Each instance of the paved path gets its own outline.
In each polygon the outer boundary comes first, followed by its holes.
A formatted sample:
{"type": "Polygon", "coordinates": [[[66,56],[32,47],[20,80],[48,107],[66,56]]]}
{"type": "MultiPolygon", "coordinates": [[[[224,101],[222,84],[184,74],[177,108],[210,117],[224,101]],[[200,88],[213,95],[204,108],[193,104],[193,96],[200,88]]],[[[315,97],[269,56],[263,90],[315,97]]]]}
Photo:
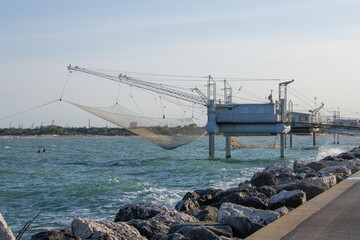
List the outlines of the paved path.
{"type": "Polygon", "coordinates": [[[319,195],[276,221],[268,225],[247,238],[247,240],[273,240],[277,239],[286,240],[332,240],[345,239],[347,240],[360,239],[360,171],[335,186],[324,193],[319,195]]]}

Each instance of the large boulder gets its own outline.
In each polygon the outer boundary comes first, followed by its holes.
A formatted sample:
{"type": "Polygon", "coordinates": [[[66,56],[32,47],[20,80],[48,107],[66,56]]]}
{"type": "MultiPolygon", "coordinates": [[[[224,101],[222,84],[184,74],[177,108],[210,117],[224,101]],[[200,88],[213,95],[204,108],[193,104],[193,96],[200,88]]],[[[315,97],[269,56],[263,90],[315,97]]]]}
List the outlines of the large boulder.
{"type": "Polygon", "coordinates": [[[275,188],[277,192],[281,192],[283,190],[291,191],[296,190],[301,190],[305,192],[306,194],[306,199],[307,201],[320,194],[337,184],[336,177],[337,176],[323,176],[325,177],[320,177],[308,178],[301,180],[297,182],[281,185],[274,187],[275,188]]]}
{"type": "Polygon", "coordinates": [[[221,189],[209,188],[205,188],[207,189],[200,189],[193,191],[196,193],[200,195],[200,197],[205,196],[210,196],[214,199],[215,198],[222,192],[224,191],[221,189]]]}
{"type": "Polygon", "coordinates": [[[268,198],[276,194],[276,190],[272,187],[268,186],[264,186],[256,188],[256,190],[257,192],[265,194],[268,198]]]}
{"type": "Polygon", "coordinates": [[[360,158],[360,148],[354,148],[350,151],[354,156],[356,158],[360,158]]]}
{"type": "MultiPolygon", "coordinates": [[[[189,214],[194,215],[200,210],[200,205],[197,200],[198,199],[200,198],[200,195],[195,192],[189,192],[187,193],[186,193],[182,200],[177,203],[175,207],[175,208],[177,211],[181,211],[189,214]]],[[[211,199],[211,194],[210,197],[211,199]]]]}
{"type": "MultiPolygon", "coordinates": [[[[214,198],[214,202],[216,203],[221,202],[224,198],[229,196],[235,193],[241,193],[245,194],[250,191],[249,188],[250,185],[251,187],[251,184],[240,184],[239,187],[230,188],[225,190],[221,192],[214,198]]],[[[219,208],[220,206],[221,205],[217,206],[219,208]]],[[[213,203],[212,205],[214,205],[213,203]]]]}
{"type": "Polygon", "coordinates": [[[353,172],[344,165],[340,165],[338,166],[334,166],[325,168],[320,170],[319,172],[324,176],[328,176],[335,175],[338,183],[340,182],[351,175],[352,173],[353,172]]]}
{"type": "Polygon", "coordinates": [[[218,214],[217,222],[225,224],[231,226],[235,237],[245,238],[246,237],[258,230],[264,226],[274,221],[279,218],[279,214],[273,211],[267,210],[262,210],[243,206],[230,203],[223,203],[220,208],[218,214]]]}
{"type": "Polygon", "coordinates": [[[223,202],[228,202],[236,204],[240,204],[243,200],[247,195],[246,193],[242,192],[233,192],[233,193],[223,197],[220,201],[214,204],[211,205],[217,208],[220,208],[221,204],[225,203],[223,202]]]}
{"type": "Polygon", "coordinates": [[[76,235],[86,239],[92,240],[99,239],[114,240],[123,239],[142,240],[146,240],[146,238],[142,236],[137,229],[123,222],[113,222],[105,221],[107,222],[95,221],[84,218],[75,218],[72,222],[71,226],[72,232],[76,235]]]}
{"type": "Polygon", "coordinates": [[[127,224],[136,228],[140,233],[143,236],[150,240],[155,239],[161,239],[167,236],[167,234],[169,231],[170,227],[158,221],[152,219],[146,220],[137,219],[133,219],[129,221],[128,220],[127,224]]]}
{"type": "Polygon", "coordinates": [[[140,219],[145,220],[150,218],[153,217],[159,213],[163,211],[168,211],[168,208],[163,205],[159,204],[142,203],[139,203],[135,204],[130,204],[126,205],[119,209],[118,213],[117,213],[114,221],[116,222],[123,221],[128,221],[132,219],[140,219]]]}
{"type": "Polygon", "coordinates": [[[266,196],[265,194],[257,192],[251,192],[246,195],[239,204],[244,206],[251,207],[259,209],[267,209],[268,206],[270,201],[269,200],[266,196]]]}
{"type": "Polygon", "coordinates": [[[264,169],[266,170],[264,171],[269,171],[274,172],[280,175],[281,174],[288,174],[292,172],[292,169],[289,168],[285,166],[280,165],[275,163],[275,164],[270,165],[264,169]]]}
{"type": "Polygon", "coordinates": [[[167,210],[169,211],[164,211],[158,214],[151,219],[151,221],[154,221],[155,220],[160,222],[166,225],[166,226],[170,226],[174,224],[188,223],[191,222],[198,222],[199,220],[193,216],[187,214],[182,212],[178,212],[177,210],[172,210],[174,211],[167,210]]]}
{"type": "Polygon", "coordinates": [[[218,196],[224,190],[220,189],[209,188],[205,189],[200,189],[193,191],[200,196],[200,197],[196,199],[200,206],[204,206],[209,205],[215,202],[218,196]]]}
{"type": "Polygon", "coordinates": [[[216,221],[216,220],[218,213],[218,209],[215,207],[211,206],[207,206],[198,213],[195,217],[200,221],[216,221]]]}
{"type": "Polygon", "coordinates": [[[352,152],[343,152],[336,156],[337,158],[346,160],[350,160],[355,158],[355,154],[352,152]]]}
{"type": "Polygon", "coordinates": [[[269,209],[275,210],[281,207],[288,207],[295,208],[301,205],[306,202],[306,194],[301,190],[297,190],[289,191],[283,190],[278,194],[271,197],[270,200],[269,209]]]}
{"type": "Polygon", "coordinates": [[[326,168],[326,165],[322,162],[312,162],[306,165],[306,166],[311,168],[316,172],[320,171],[321,169],[326,168]]]}
{"type": "Polygon", "coordinates": [[[234,193],[223,198],[217,203],[212,205],[218,208],[224,203],[227,202],[245,206],[250,207],[252,207],[260,209],[267,209],[268,203],[269,205],[269,200],[266,196],[265,194],[256,192],[245,193],[243,192],[234,192],[234,193]]]}
{"type": "Polygon", "coordinates": [[[212,239],[221,239],[218,237],[227,237],[231,238],[233,236],[231,227],[228,225],[221,224],[214,222],[198,222],[198,223],[176,224],[171,226],[170,231],[169,229],[169,234],[175,233],[179,233],[186,237],[190,238],[191,239],[205,239],[203,240],[212,239]]]}
{"type": "Polygon", "coordinates": [[[275,176],[275,174],[274,172],[265,170],[265,171],[255,173],[251,179],[250,181],[251,185],[258,187],[265,186],[276,186],[278,185],[278,181],[275,176]]]}
{"type": "Polygon", "coordinates": [[[342,166],[337,166],[327,167],[320,170],[320,171],[324,176],[335,175],[337,174],[344,178],[345,178],[349,177],[352,173],[350,169],[349,170],[346,166],[340,165],[342,166]]]}
{"type": "MultiPolygon", "coordinates": [[[[80,240],[82,239],[78,236],[77,236],[69,230],[62,230],[60,231],[46,231],[40,232],[36,234],[31,237],[31,240],[80,240]]],[[[1,237],[0,239],[2,239],[1,237]]]]}
{"type": "Polygon", "coordinates": [[[15,240],[15,237],[14,237],[12,232],[10,228],[8,226],[6,222],[2,216],[0,212],[0,239],[3,240],[15,240]]]}
{"type": "Polygon", "coordinates": [[[186,237],[179,233],[172,233],[174,234],[170,234],[165,237],[166,238],[160,239],[163,240],[191,240],[191,239],[186,237]]]}

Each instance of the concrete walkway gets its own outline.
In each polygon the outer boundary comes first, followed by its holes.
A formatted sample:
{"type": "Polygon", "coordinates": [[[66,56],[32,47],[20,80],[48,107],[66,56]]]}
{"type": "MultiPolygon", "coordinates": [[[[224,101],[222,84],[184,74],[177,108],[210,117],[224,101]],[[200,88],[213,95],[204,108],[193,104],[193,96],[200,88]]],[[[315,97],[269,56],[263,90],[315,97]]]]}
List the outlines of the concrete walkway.
{"type": "Polygon", "coordinates": [[[360,171],[359,171],[327,191],[321,194],[277,220],[256,232],[247,238],[247,240],[273,240],[277,239],[288,240],[308,240],[312,239],[321,240],[329,240],[348,239],[346,240],[360,239],[360,171]]]}

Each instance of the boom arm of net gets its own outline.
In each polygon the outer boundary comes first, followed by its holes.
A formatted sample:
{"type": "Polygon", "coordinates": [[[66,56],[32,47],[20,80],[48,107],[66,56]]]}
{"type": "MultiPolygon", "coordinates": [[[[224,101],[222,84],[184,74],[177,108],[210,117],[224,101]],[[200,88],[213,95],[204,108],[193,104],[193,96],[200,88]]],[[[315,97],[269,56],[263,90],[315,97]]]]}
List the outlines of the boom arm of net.
{"type": "Polygon", "coordinates": [[[154,83],[149,82],[137,79],[121,74],[117,76],[110,75],[90,70],[76,66],[74,67],[70,65],[67,67],[69,71],[77,71],[82,72],[103,78],[118,82],[139,88],[176,98],[190,102],[203,105],[208,105],[208,100],[204,94],[199,93],[200,90],[196,91],[199,95],[183,92],[160,84],[154,83]]]}

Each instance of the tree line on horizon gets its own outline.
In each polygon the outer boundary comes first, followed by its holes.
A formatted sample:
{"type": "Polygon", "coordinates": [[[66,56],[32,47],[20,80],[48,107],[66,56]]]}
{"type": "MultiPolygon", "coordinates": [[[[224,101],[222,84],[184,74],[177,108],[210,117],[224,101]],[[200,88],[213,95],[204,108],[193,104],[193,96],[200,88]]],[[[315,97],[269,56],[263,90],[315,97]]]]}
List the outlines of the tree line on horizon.
{"type": "MultiPolygon", "coordinates": [[[[0,128],[0,136],[22,136],[45,135],[59,135],[63,136],[80,135],[90,135],[113,136],[131,136],[138,135],[124,128],[114,127],[115,128],[103,127],[89,127],[91,128],[83,127],[64,127],[53,125],[48,126],[42,126],[34,128],[0,128]]],[[[197,132],[204,131],[204,127],[199,127],[194,124],[189,125],[185,126],[170,127],[166,126],[148,127],[152,132],[160,134],[169,135],[180,134],[189,135],[193,134],[197,132]]]]}
{"type": "Polygon", "coordinates": [[[137,135],[123,128],[94,127],[89,128],[83,127],[64,127],[53,125],[49,126],[42,126],[34,128],[4,128],[0,129],[0,136],[20,136],[43,135],[60,135],[64,136],[79,135],[95,135],[118,136],[130,136],[137,135]]]}

